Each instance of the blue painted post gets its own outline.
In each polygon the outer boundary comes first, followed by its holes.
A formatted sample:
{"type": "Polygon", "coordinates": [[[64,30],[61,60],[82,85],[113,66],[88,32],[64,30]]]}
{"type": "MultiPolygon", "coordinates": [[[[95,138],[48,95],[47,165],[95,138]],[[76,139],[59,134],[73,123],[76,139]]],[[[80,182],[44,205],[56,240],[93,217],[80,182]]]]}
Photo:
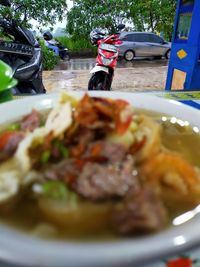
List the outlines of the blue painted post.
{"type": "Polygon", "coordinates": [[[188,90],[186,91],[195,90],[200,90],[200,0],[178,0],[174,26],[174,32],[172,40],[171,56],[170,56],[166,86],[166,90],[188,90]]]}

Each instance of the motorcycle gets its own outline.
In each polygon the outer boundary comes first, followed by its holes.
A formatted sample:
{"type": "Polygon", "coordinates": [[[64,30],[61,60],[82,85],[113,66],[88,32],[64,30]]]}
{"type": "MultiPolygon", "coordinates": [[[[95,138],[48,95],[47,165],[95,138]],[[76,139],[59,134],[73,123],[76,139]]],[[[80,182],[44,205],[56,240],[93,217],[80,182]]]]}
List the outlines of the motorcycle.
{"type": "MultiPolygon", "coordinates": [[[[4,41],[0,40],[0,59],[6,63],[11,66],[14,74],[13,77],[18,80],[17,86],[12,89],[13,95],[28,94],[41,94],[46,93],[42,80],[42,56],[41,49],[36,39],[31,31],[23,27],[19,26],[16,20],[9,18],[0,18],[0,27],[4,36],[7,36],[10,41],[4,41]]],[[[7,0],[0,0],[1,5],[10,7],[11,3],[7,0]]],[[[24,7],[23,5],[16,7],[15,12],[20,8],[24,7]]]]}
{"type": "Polygon", "coordinates": [[[43,37],[45,41],[47,47],[52,50],[63,60],[70,60],[69,51],[69,50],[57,41],[54,39],[53,38],[52,34],[49,32],[45,32],[43,35],[43,37]]]}
{"type": "MultiPolygon", "coordinates": [[[[112,81],[114,76],[114,71],[117,64],[118,56],[119,55],[118,48],[114,46],[122,43],[122,42],[119,38],[119,33],[111,35],[112,36],[105,37],[105,34],[101,31],[97,29],[95,29],[91,31],[90,35],[91,43],[94,45],[98,46],[98,54],[96,60],[96,64],[95,66],[90,72],[92,75],[88,83],[88,90],[111,90],[112,81]]],[[[121,30],[125,28],[125,24],[121,24],[117,26],[120,31],[121,30]]]]}

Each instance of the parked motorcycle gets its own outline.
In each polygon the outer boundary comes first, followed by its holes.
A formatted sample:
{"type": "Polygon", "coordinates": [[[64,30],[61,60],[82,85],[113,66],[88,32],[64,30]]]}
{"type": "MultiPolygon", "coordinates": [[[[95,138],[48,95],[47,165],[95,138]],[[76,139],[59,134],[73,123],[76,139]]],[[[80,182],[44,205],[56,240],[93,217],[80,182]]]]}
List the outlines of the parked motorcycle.
{"type": "Polygon", "coordinates": [[[69,54],[69,50],[53,38],[53,35],[49,32],[45,32],[43,35],[45,41],[47,46],[48,47],[54,51],[57,55],[59,55],[62,60],[69,60],[70,58],[69,54]]]}
{"type": "MultiPolygon", "coordinates": [[[[18,80],[18,85],[11,90],[14,95],[25,94],[42,94],[46,92],[42,80],[42,58],[41,49],[37,41],[31,31],[23,27],[19,26],[17,21],[13,19],[9,18],[0,18],[0,26],[2,33],[10,39],[10,41],[4,41],[0,40],[0,59],[9,65],[10,65],[14,73],[14,78],[18,80]]],[[[0,0],[0,4],[6,6],[11,6],[9,0],[0,0]]],[[[16,8],[15,11],[24,6],[21,5],[16,8]]]]}
{"type": "MultiPolygon", "coordinates": [[[[88,90],[111,90],[112,81],[114,76],[114,71],[117,64],[118,57],[119,53],[118,54],[118,49],[114,46],[123,42],[119,39],[119,33],[106,37],[104,33],[97,29],[95,29],[91,31],[90,35],[91,43],[94,45],[98,46],[98,54],[96,59],[96,63],[95,67],[89,72],[93,74],[92,75],[89,81],[88,86],[88,90]]],[[[117,26],[120,31],[121,30],[125,28],[125,24],[121,24],[117,26]]]]}

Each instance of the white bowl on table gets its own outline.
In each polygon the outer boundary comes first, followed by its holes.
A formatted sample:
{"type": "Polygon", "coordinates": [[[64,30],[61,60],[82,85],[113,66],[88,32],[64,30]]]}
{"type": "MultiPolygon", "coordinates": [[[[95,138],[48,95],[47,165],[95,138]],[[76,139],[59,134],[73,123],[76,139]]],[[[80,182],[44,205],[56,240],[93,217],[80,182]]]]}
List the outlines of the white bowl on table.
{"type": "MultiPolygon", "coordinates": [[[[121,267],[143,265],[170,255],[176,254],[187,249],[200,244],[200,233],[199,229],[200,221],[200,216],[197,214],[194,218],[185,223],[178,226],[172,226],[161,232],[150,236],[117,240],[113,241],[102,242],[81,243],[65,241],[53,241],[38,239],[29,235],[10,228],[4,225],[0,224],[0,260],[28,267],[30,266],[55,267],[90,267],[119,266],[121,267]]],[[[92,95],[124,99],[129,101],[134,107],[165,113],[189,122],[192,126],[200,129],[200,111],[175,101],[161,98],[140,93],[102,92],[93,92],[88,93],[92,95]]],[[[16,119],[30,112],[34,108],[39,110],[49,108],[53,106],[58,96],[56,93],[51,95],[43,95],[30,97],[5,103],[0,105],[0,124],[16,119]]],[[[82,96],[85,92],[74,92],[73,95],[82,96]]]]}

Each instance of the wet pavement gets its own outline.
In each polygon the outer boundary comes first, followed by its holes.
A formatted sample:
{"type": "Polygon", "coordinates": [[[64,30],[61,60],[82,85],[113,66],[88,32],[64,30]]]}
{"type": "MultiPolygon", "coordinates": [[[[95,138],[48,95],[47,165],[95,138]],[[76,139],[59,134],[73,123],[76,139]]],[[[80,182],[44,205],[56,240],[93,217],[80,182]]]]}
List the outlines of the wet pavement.
{"type": "MultiPolygon", "coordinates": [[[[144,67],[151,67],[166,66],[168,65],[168,61],[165,59],[157,60],[150,58],[135,58],[134,61],[128,62],[123,59],[118,60],[118,63],[117,68],[121,68],[144,67]]],[[[69,61],[61,61],[57,67],[56,66],[55,70],[89,70],[93,68],[95,64],[95,58],[87,58],[85,59],[72,59],[69,61]]]]}
{"type": "Polygon", "coordinates": [[[89,70],[93,68],[95,64],[95,59],[93,58],[87,58],[85,59],[72,59],[68,61],[61,61],[57,67],[56,66],[55,70],[66,70],[70,71],[75,70],[89,70]]]}
{"type": "MultiPolygon", "coordinates": [[[[125,91],[140,91],[159,90],[163,90],[165,86],[165,82],[167,73],[167,69],[168,61],[163,59],[162,60],[142,59],[136,59],[131,62],[127,62],[123,60],[118,61],[118,65],[115,71],[115,75],[113,81],[112,90],[125,91]]],[[[87,59],[72,59],[69,61],[61,61],[57,67],[52,71],[44,71],[43,77],[45,86],[48,92],[53,92],[62,89],[69,91],[74,90],[87,90],[87,85],[91,75],[89,72],[95,65],[95,58],[89,58],[87,59]]]]}

